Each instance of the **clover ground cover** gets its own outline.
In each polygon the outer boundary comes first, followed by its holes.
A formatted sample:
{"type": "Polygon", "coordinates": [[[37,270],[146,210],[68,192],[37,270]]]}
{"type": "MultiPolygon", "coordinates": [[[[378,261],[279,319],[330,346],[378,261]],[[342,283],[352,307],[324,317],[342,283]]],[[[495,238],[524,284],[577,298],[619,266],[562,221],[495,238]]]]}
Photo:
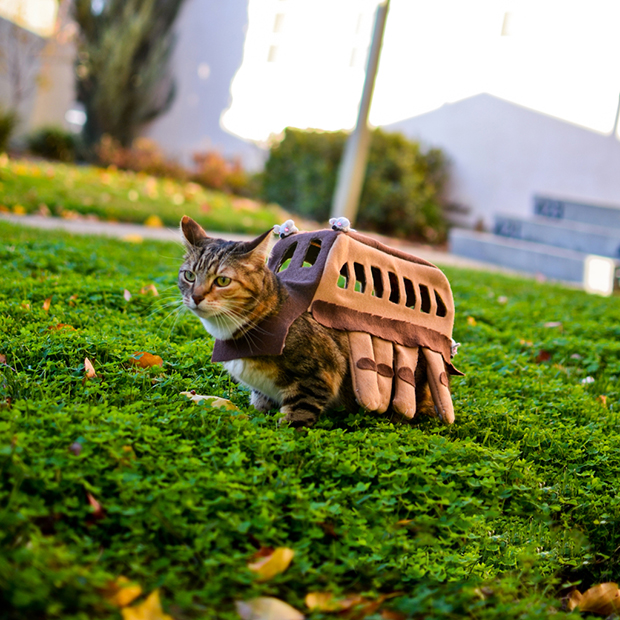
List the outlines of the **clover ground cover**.
{"type": "MultiPolygon", "coordinates": [[[[151,243],[133,245],[121,241],[44,233],[0,223],[0,609],[4,618],[93,618],[121,617],[105,596],[106,586],[121,575],[139,584],[145,593],[159,590],[165,611],[175,618],[238,618],[233,602],[273,595],[316,619],[333,614],[306,610],[303,599],[310,592],[328,592],[340,597],[360,593],[369,601],[390,595],[368,618],[547,618],[573,583],[582,588],[618,578],[620,442],[618,408],[620,365],[620,308],[617,301],[527,280],[448,269],[457,307],[455,338],[463,343],[455,362],[467,375],[452,382],[457,423],[447,428],[428,418],[407,426],[355,412],[336,412],[305,433],[277,426],[277,415],[262,415],[249,408],[248,392],[232,383],[210,357],[212,343],[196,319],[177,311],[176,273],[181,253],[180,245],[151,243]],[[287,570],[263,583],[247,567],[259,547],[290,547],[296,555],[287,570]],[[221,411],[189,402],[180,392],[190,390],[232,399],[242,412],[221,411]],[[132,363],[136,351],[160,355],[164,366],[142,369],[132,363]],[[98,376],[85,378],[84,358],[90,359],[98,376]]],[[[559,611],[556,618],[580,616],[559,611]]]]}

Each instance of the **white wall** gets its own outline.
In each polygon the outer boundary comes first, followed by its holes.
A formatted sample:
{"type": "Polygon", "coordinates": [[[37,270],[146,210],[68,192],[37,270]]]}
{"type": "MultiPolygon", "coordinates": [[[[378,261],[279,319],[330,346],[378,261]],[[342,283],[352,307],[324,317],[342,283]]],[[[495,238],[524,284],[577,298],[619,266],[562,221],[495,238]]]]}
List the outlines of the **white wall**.
{"type": "Polygon", "coordinates": [[[437,110],[383,127],[390,131],[401,131],[407,136],[421,141],[424,145],[441,148],[451,161],[451,183],[448,198],[471,209],[464,223],[473,227],[480,219],[490,229],[494,212],[505,212],[524,216],[532,214],[534,193],[585,202],[620,207],[620,143],[614,136],[601,134],[531,110],[486,94],[481,94],[452,104],[445,105],[437,110]]]}

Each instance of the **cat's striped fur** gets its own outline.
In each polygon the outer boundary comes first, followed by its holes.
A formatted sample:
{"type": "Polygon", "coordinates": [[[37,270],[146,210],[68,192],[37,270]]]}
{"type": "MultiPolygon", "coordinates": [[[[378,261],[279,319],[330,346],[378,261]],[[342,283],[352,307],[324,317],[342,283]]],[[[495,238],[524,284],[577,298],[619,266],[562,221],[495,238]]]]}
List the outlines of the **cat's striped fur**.
{"type": "MultiPolygon", "coordinates": [[[[208,332],[217,338],[224,340],[251,337],[249,332],[263,320],[279,311],[287,294],[275,274],[265,266],[270,237],[252,242],[232,242],[208,237],[196,222],[186,216],[182,219],[181,228],[187,252],[179,273],[179,286],[185,305],[197,315],[208,332]]],[[[285,415],[284,420],[295,427],[311,426],[325,409],[342,406],[351,411],[357,411],[350,375],[348,338],[347,333],[323,327],[307,311],[291,324],[282,354],[243,358],[223,363],[234,378],[252,389],[251,403],[258,409],[265,411],[277,408],[285,415]]],[[[425,379],[425,369],[421,365],[416,372],[419,395],[418,412],[431,411],[432,401],[425,379]]]]}

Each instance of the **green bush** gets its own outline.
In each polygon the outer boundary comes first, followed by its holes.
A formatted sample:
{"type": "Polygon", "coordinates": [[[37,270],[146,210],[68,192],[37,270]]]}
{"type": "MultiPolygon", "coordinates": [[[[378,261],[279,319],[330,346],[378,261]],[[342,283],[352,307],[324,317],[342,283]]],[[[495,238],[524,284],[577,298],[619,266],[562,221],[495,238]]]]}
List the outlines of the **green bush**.
{"type": "Polygon", "coordinates": [[[14,111],[6,111],[0,109],[0,152],[6,152],[11,135],[17,123],[17,117],[14,111]]]}
{"type": "Polygon", "coordinates": [[[38,130],[29,137],[28,142],[28,148],[34,154],[50,159],[66,162],[71,162],[75,160],[76,156],[76,137],[71,133],[59,127],[45,127],[38,130]]]}
{"type": "MultiPolygon", "coordinates": [[[[357,224],[360,228],[401,237],[419,238],[430,241],[443,241],[446,232],[445,202],[441,196],[447,177],[447,162],[441,151],[435,148],[423,153],[419,144],[397,133],[388,133],[377,128],[372,134],[366,177],[362,193],[357,224]]],[[[272,148],[263,174],[263,198],[275,202],[300,215],[322,221],[328,219],[340,161],[347,136],[346,132],[310,132],[287,128],[283,140],[272,148]]]]}

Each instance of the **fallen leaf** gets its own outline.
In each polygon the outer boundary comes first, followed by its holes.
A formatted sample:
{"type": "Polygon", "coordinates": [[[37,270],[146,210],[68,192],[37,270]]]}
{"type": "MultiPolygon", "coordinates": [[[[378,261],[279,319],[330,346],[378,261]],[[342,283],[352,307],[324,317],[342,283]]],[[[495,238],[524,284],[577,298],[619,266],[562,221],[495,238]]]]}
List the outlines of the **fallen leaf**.
{"type": "Polygon", "coordinates": [[[551,360],[551,353],[545,350],[541,350],[536,357],[535,360],[538,363],[540,363],[551,360]]]}
{"type": "Polygon", "coordinates": [[[144,287],[140,290],[140,294],[145,295],[149,293],[150,292],[155,296],[159,296],[159,294],[154,284],[151,284],[145,287],[144,287]]]}
{"type": "Polygon", "coordinates": [[[327,612],[338,611],[344,610],[340,601],[336,599],[333,594],[325,592],[309,592],[304,599],[307,607],[311,610],[323,611],[327,612]]]}
{"type": "Polygon", "coordinates": [[[7,359],[5,355],[4,354],[0,354],[0,364],[2,365],[6,365],[7,359]]]}
{"type": "Polygon", "coordinates": [[[202,395],[197,394],[193,390],[179,393],[185,396],[196,403],[204,402],[208,406],[217,409],[224,409],[232,411],[240,411],[240,409],[233,403],[230,400],[214,396],[202,395]]]}
{"type": "Polygon", "coordinates": [[[127,302],[130,301],[130,300],[132,296],[129,290],[125,289],[124,288],[123,296],[124,298],[127,302]]]}
{"type": "Polygon", "coordinates": [[[136,352],[132,358],[129,359],[131,363],[138,366],[142,368],[146,368],[156,366],[163,366],[163,360],[160,356],[156,355],[146,352],[136,352]]]}
{"type": "Polygon", "coordinates": [[[159,597],[159,591],[156,589],[140,604],[121,609],[123,620],[175,620],[169,615],[164,613],[162,609],[159,597]]]}
{"type": "Polygon", "coordinates": [[[607,408],[607,396],[605,395],[599,395],[597,399],[603,406],[607,408]]]}
{"type": "Polygon", "coordinates": [[[105,513],[101,505],[90,492],[87,492],[87,498],[89,503],[93,510],[92,519],[96,521],[105,518],[105,513]]]}
{"type": "Polygon", "coordinates": [[[396,525],[400,525],[401,526],[406,525],[412,522],[414,520],[410,519],[402,519],[398,521],[397,521],[396,525]]]}
{"type": "Polygon", "coordinates": [[[105,600],[118,607],[123,607],[127,606],[139,596],[142,594],[142,588],[137,584],[131,582],[130,580],[123,576],[119,576],[117,579],[109,584],[104,593],[105,600]]]}
{"type": "Polygon", "coordinates": [[[25,310],[30,310],[31,306],[30,307],[30,303],[26,302],[22,302],[21,305],[25,310]]]}
{"type": "Polygon", "coordinates": [[[324,533],[330,536],[335,539],[339,539],[339,536],[335,529],[334,525],[330,522],[319,522],[318,525],[323,529],[324,533]]]}
{"type": "Polygon", "coordinates": [[[77,294],[73,294],[69,299],[69,304],[70,306],[74,306],[76,305],[75,302],[78,298],[77,294]]]}
{"type": "Polygon", "coordinates": [[[96,377],[96,373],[93,365],[88,358],[84,358],[84,366],[87,378],[91,378],[96,377]]]}
{"type": "Polygon", "coordinates": [[[145,220],[144,225],[148,227],[160,228],[164,225],[162,220],[161,219],[158,215],[151,215],[145,220]]]}
{"type": "Polygon", "coordinates": [[[139,244],[143,242],[143,237],[137,234],[128,234],[124,236],[123,235],[122,240],[126,242],[139,244]]]}
{"type": "Polygon", "coordinates": [[[47,312],[49,309],[51,305],[52,298],[51,297],[46,299],[45,300],[42,307],[43,307],[43,310],[47,312]]]}
{"type": "Polygon", "coordinates": [[[382,610],[381,615],[382,620],[406,620],[406,616],[399,612],[393,610],[389,610],[385,609],[387,610],[382,610]]]}
{"type": "Polygon", "coordinates": [[[547,328],[562,328],[563,325],[562,322],[558,321],[552,321],[544,324],[544,327],[547,328]]]}
{"type": "Polygon", "coordinates": [[[272,554],[263,558],[256,562],[248,564],[249,569],[257,573],[258,581],[266,581],[285,571],[288,567],[294,556],[294,550],[286,547],[281,547],[274,550],[272,554]]]}
{"type": "Polygon", "coordinates": [[[566,600],[566,606],[568,611],[572,611],[579,606],[583,597],[579,590],[573,590],[569,595],[566,600]]]}
{"type": "Polygon", "coordinates": [[[477,323],[474,317],[468,315],[467,320],[468,325],[472,326],[476,326],[477,323]]]}
{"type": "Polygon", "coordinates": [[[283,601],[273,597],[260,597],[244,601],[235,601],[235,605],[238,613],[242,620],[303,620],[304,616],[299,611],[283,601]]]}
{"type": "Polygon", "coordinates": [[[589,589],[581,595],[581,598],[576,605],[581,612],[591,612],[607,616],[616,612],[620,611],[620,591],[616,583],[603,583],[589,589]]]}
{"type": "Polygon", "coordinates": [[[530,347],[533,346],[533,342],[522,339],[520,339],[519,342],[522,345],[530,347]]]}
{"type": "Polygon", "coordinates": [[[75,331],[75,329],[73,326],[66,324],[60,323],[56,325],[46,328],[50,331],[54,331],[59,330],[65,328],[75,331]]]}

